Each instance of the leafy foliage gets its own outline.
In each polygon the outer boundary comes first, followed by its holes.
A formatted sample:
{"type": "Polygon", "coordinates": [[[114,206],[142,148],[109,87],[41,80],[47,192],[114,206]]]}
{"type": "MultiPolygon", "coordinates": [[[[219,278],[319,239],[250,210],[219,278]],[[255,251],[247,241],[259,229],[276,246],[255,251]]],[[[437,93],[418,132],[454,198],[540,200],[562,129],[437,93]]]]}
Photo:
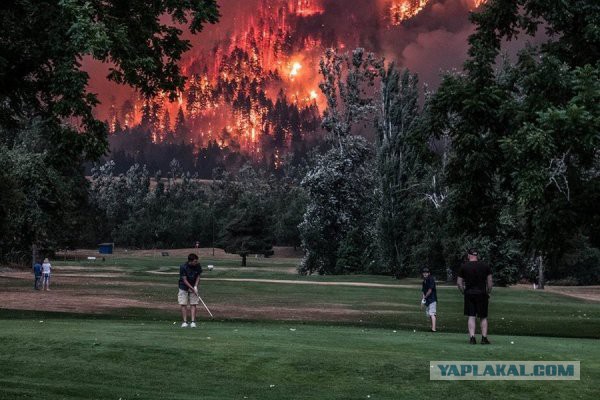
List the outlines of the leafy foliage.
{"type": "Polygon", "coordinates": [[[308,197],[308,204],[300,230],[305,256],[300,266],[300,273],[338,274],[367,270],[373,261],[374,229],[375,209],[369,206],[374,202],[375,177],[373,173],[373,150],[364,138],[352,135],[340,140],[344,152],[335,146],[322,156],[318,156],[314,167],[308,171],[302,182],[308,197]]]}
{"type": "MultiPolygon", "coordinates": [[[[93,107],[98,104],[97,96],[87,91],[89,76],[81,67],[81,59],[87,56],[112,65],[108,79],[133,86],[149,97],[163,90],[173,99],[185,83],[177,63],[184,52],[190,48],[190,41],[182,38],[182,30],[177,26],[188,25],[192,34],[200,31],[204,23],[215,23],[219,17],[215,0],[191,1],[184,0],[144,1],[92,1],[62,0],[50,1],[10,0],[0,4],[0,140],[3,153],[8,155],[9,170],[3,174],[4,183],[22,185],[19,190],[26,203],[22,207],[6,206],[10,211],[9,217],[0,218],[0,231],[9,231],[0,254],[1,259],[7,247],[23,254],[31,244],[49,245],[53,243],[68,244],[67,236],[74,235],[82,223],[81,213],[86,212],[85,197],[86,184],[81,166],[83,162],[96,160],[107,150],[106,125],[93,116],[93,107]],[[166,24],[169,16],[173,25],[166,24]]],[[[14,193],[8,196],[13,199],[20,196],[14,193]]]]}
{"type": "Polygon", "coordinates": [[[421,118],[418,102],[417,77],[405,70],[401,75],[392,63],[382,74],[381,115],[378,126],[378,143],[377,156],[379,180],[380,204],[377,222],[379,250],[382,268],[380,272],[392,273],[398,277],[408,275],[415,267],[412,259],[414,248],[422,239],[422,229],[416,228],[427,222],[421,218],[425,210],[423,181],[425,171],[422,156],[425,150],[426,140],[418,135],[423,132],[419,128],[421,118]]]}
{"type": "Polygon", "coordinates": [[[478,30],[469,38],[470,48],[464,74],[447,75],[432,101],[432,125],[437,132],[448,132],[452,142],[452,152],[448,166],[449,202],[453,233],[488,243],[489,257],[503,283],[513,282],[530,259],[541,255],[550,269],[556,269],[564,256],[572,250],[571,239],[579,235],[589,237],[591,245],[597,246],[598,215],[593,206],[599,198],[598,151],[600,135],[600,111],[598,107],[600,55],[600,9],[595,1],[554,2],[542,0],[495,0],[487,3],[482,12],[471,15],[478,30]],[[506,60],[499,68],[496,63],[503,39],[512,39],[521,34],[533,35],[542,27],[547,31],[547,40],[539,46],[528,46],[521,50],[515,63],[506,60]]]}

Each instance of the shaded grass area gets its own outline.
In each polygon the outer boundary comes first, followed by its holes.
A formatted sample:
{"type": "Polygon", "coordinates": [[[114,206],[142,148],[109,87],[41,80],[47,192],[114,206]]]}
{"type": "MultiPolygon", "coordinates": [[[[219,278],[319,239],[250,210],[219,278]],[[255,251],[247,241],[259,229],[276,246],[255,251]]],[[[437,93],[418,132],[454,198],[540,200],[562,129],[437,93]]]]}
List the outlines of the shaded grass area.
{"type": "Polygon", "coordinates": [[[46,399],[166,399],[367,399],[430,398],[493,399],[552,398],[556,399],[595,398],[600,377],[600,347],[595,340],[518,337],[496,336],[493,346],[469,346],[460,334],[436,334],[343,326],[324,326],[287,323],[202,322],[197,330],[181,329],[169,322],[90,320],[51,317],[42,323],[31,319],[6,319],[2,316],[0,335],[0,365],[4,366],[0,379],[0,399],[39,397],[46,399]],[[567,382],[429,382],[429,360],[581,360],[581,381],[567,382]]]}

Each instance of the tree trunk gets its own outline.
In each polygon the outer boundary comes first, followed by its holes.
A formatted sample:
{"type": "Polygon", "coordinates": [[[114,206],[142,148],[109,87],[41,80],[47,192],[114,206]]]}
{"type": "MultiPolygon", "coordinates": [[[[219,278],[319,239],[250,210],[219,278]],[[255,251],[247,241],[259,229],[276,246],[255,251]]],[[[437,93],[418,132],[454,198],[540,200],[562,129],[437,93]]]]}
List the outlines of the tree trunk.
{"type": "Polygon", "coordinates": [[[242,266],[245,267],[246,265],[246,254],[243,254],[242,257],[242,266]]]}
{"type": "Polygon", "coordinates": [[[38,259],[38,249],[36,244],[32,244],[32,269],[38,259]]]}
{"type": "Polygon", "coordinates": [[[538,289],[544,289],[545,284],[544,277],[544,272],[543,257],[539,255],[538,260],[538,289]]]}

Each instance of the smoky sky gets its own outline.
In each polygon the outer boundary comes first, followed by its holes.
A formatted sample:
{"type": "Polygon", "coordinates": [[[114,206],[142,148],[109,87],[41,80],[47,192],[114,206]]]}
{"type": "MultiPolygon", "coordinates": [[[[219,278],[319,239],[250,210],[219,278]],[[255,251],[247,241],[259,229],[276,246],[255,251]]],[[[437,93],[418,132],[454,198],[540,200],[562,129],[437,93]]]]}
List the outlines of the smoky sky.
{"type": "MultiPolygon", "coordinates": [[[[460,68],[467,56],[467,38],[475,30],[468,17],[474,0],[430,0],[420,13],[399,25],[393,27],[384,16],[392,0],[320,0],[325,12],[316,15],[294,17],[292,22],[295,28],[292,36],[301,44],[300,38],[310,35],[318,36],[325,47],[343,43],[346,50],[356,46],[363,47],[418,74],[421,81],[434,88],[439,84],[441,71],[460,68]]],[[[182,58],[182,64],[191,65],[194,59],[198,66],[210,58],[210,50],[216,45],[224,43],[234,35],[257,21],[256,9],[269,1],[265,0],[219,0],[221,19],[217,25],[208,25],[197,35],[184,34],[194,48],[182,58]]],[[[122,101],[133,92],[129,89],[108,83],[104,80],[109,68],[86,58],[84,68],[91,74],[90,90],[98,94],[103,104],[98,111],[100,116],[114,97],[122,101]]],[[[277,3],[281,0],[272,0],[277,3]]]]}

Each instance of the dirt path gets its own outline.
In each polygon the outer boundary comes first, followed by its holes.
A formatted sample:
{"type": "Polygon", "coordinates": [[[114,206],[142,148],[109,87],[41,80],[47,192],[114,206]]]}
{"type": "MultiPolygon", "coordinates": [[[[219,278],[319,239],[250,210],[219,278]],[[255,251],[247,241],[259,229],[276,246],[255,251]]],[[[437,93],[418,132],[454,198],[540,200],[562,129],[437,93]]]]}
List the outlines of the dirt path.
{"type": "Polygon", "coordinates": [[[563,295],[580,299],[592,301],[596,301],[600,302],[600,286],[589,286],[567,287],[562,287],[546,286],[545,290],[549,292],[555,293],[563,295]]]}
{"type": "MultiPolygon", "coordinates": [[[[550,286],[546,285],[545,289],[541,292],[549,292],[583,300],[594,301],[600,302],[600,286],[550,286]]],[[[523,290],[533,290],[532,286],[527,284],[518,284],[511,287],[517,288],[523,290]]]]}

